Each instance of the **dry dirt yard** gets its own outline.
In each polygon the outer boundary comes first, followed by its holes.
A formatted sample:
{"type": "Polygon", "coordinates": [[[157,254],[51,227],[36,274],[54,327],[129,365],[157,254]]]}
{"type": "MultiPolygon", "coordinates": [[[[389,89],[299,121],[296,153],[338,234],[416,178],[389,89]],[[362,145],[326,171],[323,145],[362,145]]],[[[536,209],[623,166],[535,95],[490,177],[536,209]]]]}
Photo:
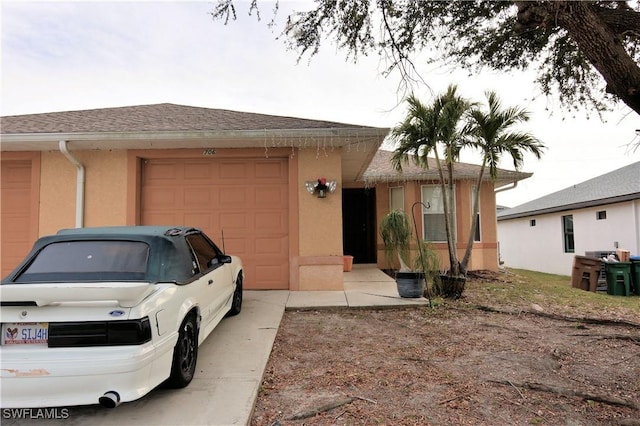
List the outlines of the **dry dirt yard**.
{"type": "Polygon", "coordinates": [[[375,310],[293,311],[285,312],[267,368],[251,424],[255,426],[304,425],[640,425],[640,319],[628,312],[572,312],[566,307],[543,306],[527,303],[498,306],[475,290],[471,279],[462,300],[445,302],[434,309],[422,308],[375,310]]]}

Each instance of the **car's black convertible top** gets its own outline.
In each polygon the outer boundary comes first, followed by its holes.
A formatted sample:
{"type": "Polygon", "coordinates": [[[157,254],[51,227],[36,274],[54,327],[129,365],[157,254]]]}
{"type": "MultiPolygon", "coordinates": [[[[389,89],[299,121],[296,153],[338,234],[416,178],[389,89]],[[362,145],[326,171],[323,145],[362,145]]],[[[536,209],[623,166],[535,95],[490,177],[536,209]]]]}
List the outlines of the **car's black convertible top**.
{"type": "Polygon", "coordinates": [[[15,283],[73,281],[133,281],[185,283],[194,279],[194,257],[186,238],[205,238],[215,246],[199,229],[190,227],[150,226],[122,227],[104,227],[65,229],[54,235],[42,237],[36,241],[30,253],[21,264],[2,280],[2,284],[15,283]]]}

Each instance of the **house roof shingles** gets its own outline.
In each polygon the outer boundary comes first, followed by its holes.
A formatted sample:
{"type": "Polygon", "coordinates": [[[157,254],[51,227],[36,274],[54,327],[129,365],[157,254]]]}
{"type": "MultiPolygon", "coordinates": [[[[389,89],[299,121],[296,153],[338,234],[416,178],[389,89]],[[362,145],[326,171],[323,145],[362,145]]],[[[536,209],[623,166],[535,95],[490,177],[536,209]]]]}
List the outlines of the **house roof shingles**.
{"type": "MultiPolygon", "coordinates": [[[[427,181],[432,180],[439,181],[437,165],[435,158],[428,158],[428,168],[423,168],[417,165],[411,160],[404,164],[401,171],[396,171],[393,167],[391,159],[394,152],[383,150],[379,150],[363,176],[364,181],[368,184],[374,184],[378,182],[396,182],[422,180],[427,181]]],[[[454,175],[456,179],[477,179],[481,166],[468,163],[456,163],[454,169],[454,175]]],[[[503,185],[525,179],[533,175],[530,173],[513,171],[502,169],[498,169],[498,175],[496,181],[497,186],[503,185]]],[[[488,180],[491,178],[486,170],[484,180],[488,180]]]]}
{"type": "Polygon", "coordinates": [[[362,126],[326,121],[242,112],[220,109],[214,109],[164,103],[160,104],[59,112],[8,116],[0,117],[2,134],[49,133],[82,133],[127,132],[197,131],[270,130],[321,129],[333,128],[348,129],[367,128],[362,126]]]}
{"type": "Polygon", "coordinates": [[[231,148],[235,149],[264,148],[266,154],[268,147],[306,148],[307,143],[319,149],[328,145],[342,147],[361,144],[375,149],[349,149],[342,157],[342,172],[344,181],[355,181],[359,179],[378,148],[388,133],[389,129],[328,121],[188,106],[164,103],[158,104],[7,116],[0,117],[0,151],[58,151],[64,144],[69,150],[146,149],[174,149],[231,148]]]}
{"type": "Polygon", "coordinates": [[[523,217],[557,212],[621,202],[629,200],[640,199],[640,161],[611,172],[583,182],[504,211],[498,213],[498,220],[513,219],[523,217]]]}

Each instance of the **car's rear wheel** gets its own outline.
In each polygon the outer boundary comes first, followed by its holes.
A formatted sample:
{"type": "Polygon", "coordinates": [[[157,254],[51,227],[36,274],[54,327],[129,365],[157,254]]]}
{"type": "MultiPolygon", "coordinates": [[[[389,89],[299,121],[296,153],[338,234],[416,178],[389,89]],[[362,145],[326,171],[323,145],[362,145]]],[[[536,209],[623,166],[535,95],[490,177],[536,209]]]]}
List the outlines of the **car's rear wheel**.
{"type": "Polygon", "coordinates": [[[240,273],[236,281],[236,287],[233,295],[232,306],[226,316],[233,316],[239,314],[241,310],[243,298],[243,277],[240,273]]]}
{"type": "Polygon", "coordinates": [[[169,386],[176,388],[186,387],[191,381],[195,373],[198,351],[198,329],[195,315],[191,313],[183,322],[180,328],[179,333],[178,340],[174,349],[172,366],[170,376],[167,382],[169,386]]]}

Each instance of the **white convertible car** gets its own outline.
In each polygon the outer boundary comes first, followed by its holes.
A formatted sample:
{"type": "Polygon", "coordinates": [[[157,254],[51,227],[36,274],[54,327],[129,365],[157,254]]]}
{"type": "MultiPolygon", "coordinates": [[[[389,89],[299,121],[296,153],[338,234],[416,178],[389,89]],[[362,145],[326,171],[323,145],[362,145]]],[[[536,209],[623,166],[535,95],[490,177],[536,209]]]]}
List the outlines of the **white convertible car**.
{"type": "Polygon", "coordinates": [[[194,377],[199,346],[225,316],[239,314],[242,303],[243,268],[239,258],[226,255],[202,232],[196,228],[139,226],[71,229],[39,239],[26,259],[0,284],[1,345],[0,350],[1,390],[0,403],[3,408],[49,407],[94,404],[113,408],[122,402],[136,400],[163,382],[173,387],[186,387],[194,377]]]}

